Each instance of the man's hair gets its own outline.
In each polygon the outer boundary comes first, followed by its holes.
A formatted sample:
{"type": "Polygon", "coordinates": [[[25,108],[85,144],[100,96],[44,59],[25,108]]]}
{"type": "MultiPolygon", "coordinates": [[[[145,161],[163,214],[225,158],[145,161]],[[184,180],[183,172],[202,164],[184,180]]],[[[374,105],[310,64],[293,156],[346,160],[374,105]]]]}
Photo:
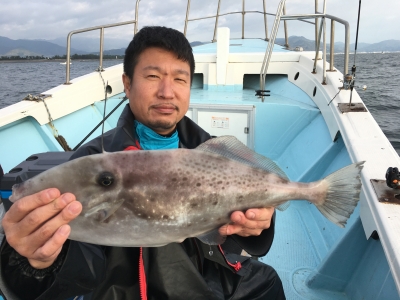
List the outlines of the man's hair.
{"type": "Polygon", "coordinates": [[[180,32],[174,29],[160,26],[151,26],[147,27],[143,27],[134,37],[128,46],[125,52],[124,63],[124,72],[132,81],[134,69],[137,65],[140,54],[148,48],[153,47],[160,48],[173,53],[177,56],[177,58],[188,63],[190,67],[191,82],[192,84],[193,79],[195,64],[192,49],[186,37],[180,32]]]}

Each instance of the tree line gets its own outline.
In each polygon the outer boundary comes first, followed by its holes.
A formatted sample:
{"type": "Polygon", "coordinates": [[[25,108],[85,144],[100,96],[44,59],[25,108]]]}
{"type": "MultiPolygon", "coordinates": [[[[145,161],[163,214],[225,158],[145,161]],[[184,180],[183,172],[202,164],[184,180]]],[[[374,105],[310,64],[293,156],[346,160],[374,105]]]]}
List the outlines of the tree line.
{"type": "MultiPolygon", "coordinates": [[[[0,56],[0,60],[62,60],[62,59],[66,60],[66,55],[57,55],[50,57],[46,57],[42,55],[40,56],[0,56]]],[[[72,61],[73,60],[84,59],[99,59],[99,55],[97,54],[83,54],[81,55],[75,54],[71,56],[72,61]]],[[[103,55],[103,59],[123,59],[125,55],[103,55]]]]}

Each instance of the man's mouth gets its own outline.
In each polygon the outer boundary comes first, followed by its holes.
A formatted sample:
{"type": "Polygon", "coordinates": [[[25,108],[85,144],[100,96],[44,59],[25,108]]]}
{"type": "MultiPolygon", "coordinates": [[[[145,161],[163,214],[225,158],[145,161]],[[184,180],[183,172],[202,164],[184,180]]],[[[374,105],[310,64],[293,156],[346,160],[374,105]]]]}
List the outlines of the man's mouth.
{"type": "Polygon", "coordinates": [[[170,114],[176,111],[179,111],[179,108],[176,106],[172,104],[160,104],[158,105],[154,105],[150,107],[152,109],[156,111],[157,112],[164,114],[170,114]]]}

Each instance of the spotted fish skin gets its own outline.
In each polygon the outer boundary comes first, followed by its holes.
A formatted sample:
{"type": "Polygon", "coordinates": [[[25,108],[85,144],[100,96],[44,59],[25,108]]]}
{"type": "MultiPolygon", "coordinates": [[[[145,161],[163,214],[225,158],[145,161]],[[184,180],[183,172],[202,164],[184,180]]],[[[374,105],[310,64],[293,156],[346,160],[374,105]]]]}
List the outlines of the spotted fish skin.
{"type": "MultiPolygon", "coordinates": [[[[48,170],[23,183],[15,185],[10,200],[14,202],[23,197],[47,188],[56,187],[61,193],[72,192],[83,205],[82,213],[71,223],[71,239],[95,244],[115,246],[160,246],[173,242],[180,242],[189,237],[197,237],[211,244],[220,243],[221,239],[208,238],[206,233],[215,232],[221,226],[229,222],[231,213],[238,210],[243,211],[250,208],[276,207],[292,199],[306,199],[323,209],[332,185],[330,181],[325,179],[311,183],[290,182],[283,173],[272,161],[262,157],[249,149],[232,137],[221,137],[213,140],[194,150],[185,149],[143,151],[127,151],[99,154],[81,157],[48,170]]],[[[346,195],[350,200],[344,198],[344,206],[339,202],[339,213],[339,217],[332,217],[332,212],[327,213],[332,221],[343,226],[357,203],[361,187],[359,175],[363,164],[354,164],[351,172],[339,173],[340,190],[343,184],[353,190],[353,196],[346,195]],[[349,183],[348,177],[354,177],[354,183],[349,183]]],[[[334,193],[340,192],[334,188],[334,193]]]]}

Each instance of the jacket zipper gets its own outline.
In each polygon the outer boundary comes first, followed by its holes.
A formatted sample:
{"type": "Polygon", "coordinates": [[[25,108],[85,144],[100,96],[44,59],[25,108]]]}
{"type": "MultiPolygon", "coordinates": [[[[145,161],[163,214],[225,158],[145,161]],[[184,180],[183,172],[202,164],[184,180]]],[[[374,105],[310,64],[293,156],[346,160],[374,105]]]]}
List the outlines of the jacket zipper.
{"type": "Polygon", "coordinates": [[[241,266],[241,262],[237,262],[234,264],[228,261],[221,246],[222,245],[218,245],[219,250],[222,254],[227,264],[231,267],[237,272],[241,269],[242,265],[241,266]]]}
{"type": "Polygon", "coordinates": [[[139,266],[139,280],[140,294],[141,300],[147,300],[147,291],[146,276],[144,267],[143,256],[143,249],[144,248],[140,247],[139,266]]]}
{"type": "Polygon", "coordinates": [[[135,141],[135,145],[137,146],[132,146],[132,145],[125,148],[124,151],[135,150],[142,150],[140,145],[138,141],[135,141]]]}

